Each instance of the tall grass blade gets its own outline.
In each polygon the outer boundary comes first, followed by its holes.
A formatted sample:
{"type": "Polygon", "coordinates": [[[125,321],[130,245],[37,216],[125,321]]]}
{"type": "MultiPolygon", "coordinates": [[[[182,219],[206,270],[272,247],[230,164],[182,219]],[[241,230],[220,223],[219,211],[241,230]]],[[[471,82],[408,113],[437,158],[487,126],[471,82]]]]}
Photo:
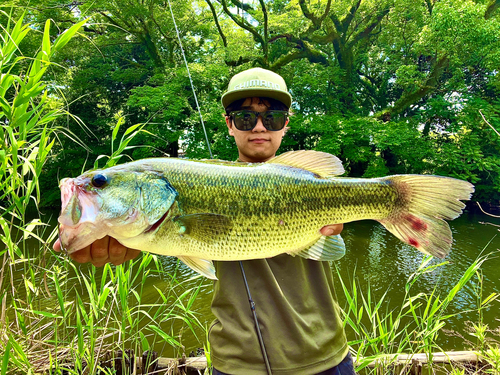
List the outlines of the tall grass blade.
{"type": "Polygon", "coordinates": [[[10,354],[11,348],[11,343],[12,337],[10,337],[4,350],[4,354],[2,358],[2,364],[1,371],[1,375],[6,375],[7,373],[9,362],[10,357],[11,353],[10,354]]]}

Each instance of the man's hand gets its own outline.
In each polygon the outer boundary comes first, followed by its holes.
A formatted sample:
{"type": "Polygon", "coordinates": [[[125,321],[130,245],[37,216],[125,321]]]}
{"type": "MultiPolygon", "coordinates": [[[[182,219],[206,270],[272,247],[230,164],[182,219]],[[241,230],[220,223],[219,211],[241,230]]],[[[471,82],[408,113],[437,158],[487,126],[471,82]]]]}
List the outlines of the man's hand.
{"type": "Polygon", "coordinates": [[[343,229],[343,224],[336,224],[332,225],[328,225],[321,228],[320,233],[325,236],[329,236],[336,235],[341,233],[343,229]]]}
{"type": "MultiPolygon", "coordinates": [[[[96,241],[90,245],[69,255],[71,259],[79,263],[85,263],[89,262],[98,267],[104,266],[107,263],[111,263],[115,265],[119,265],[138,256],[141,251],[127,248],[112,237],[107,236],[96,241]]],[[[61,245],[59,239],[54,243],[53,248],[56,251],[61,251],[61,245]]]]}

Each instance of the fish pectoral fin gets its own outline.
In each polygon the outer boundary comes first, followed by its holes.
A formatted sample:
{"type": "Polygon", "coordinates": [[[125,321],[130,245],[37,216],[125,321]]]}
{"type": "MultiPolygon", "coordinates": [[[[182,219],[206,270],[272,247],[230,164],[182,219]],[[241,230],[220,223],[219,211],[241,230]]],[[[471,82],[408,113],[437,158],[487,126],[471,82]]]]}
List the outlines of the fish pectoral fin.
{"type": "Polygon", "coordinates": [[[195,214],[180,216],[173,219],[179,226],[179,234],[181,235],[190,237],[198,241],[206,243],[211,243],[228,234],[232,227],[232,222],[230,218],[224,215],[208,213],[201,213],[199,214],[195,214]]]}
{"type": "Polygon", "coordinates": [[[215,268],[211,260],[207,260],[199,258],[186,256],[177,256],[181,261],[193,270],[202,275],[210,279],[217,280],[215,273],[215,268]]]}
{"type": "Polygon", "coordinates": [[[285,165],[306,170],[314,173],[323,178],[332,178],[341,175],[345,172],[341,161],[336,156],[323,152],[308,150],[302,150],[298,151],[290,151],[273,158],[266,162],[267,163],[285,165]]]}
{"type": "Polygon", "coordinates": [[[346,251],[345,244],[341,236],[339,234],[334,236],[321,236],[319,240],[311,246],[298,252],[288,253],[293,256],[297,255],[307,259],[310,259],[320,261],[334,261],[338,260],[344,256],[346,251]]]}

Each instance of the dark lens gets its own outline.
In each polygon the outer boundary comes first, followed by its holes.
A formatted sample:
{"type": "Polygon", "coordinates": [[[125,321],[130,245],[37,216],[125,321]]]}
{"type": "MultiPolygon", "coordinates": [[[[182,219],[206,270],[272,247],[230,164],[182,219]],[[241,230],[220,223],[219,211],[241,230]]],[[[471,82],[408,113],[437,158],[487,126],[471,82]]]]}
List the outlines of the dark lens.
{"type": "Polygon", "coordinates": [[[286,117],[284,112],[268,111],[264,113],[263,114],[263,122],[266,129],[273,131],[277,131],[283,129],[284,126],[286,121],[286,117]]]}
{"type": "Polygon", "coordinates": [[[253,129],[256,125],[258,120],[258,116],[262,117],[263,124],[266,129],[272,131],[277,131],[281,130],[285,126],[287,117],[287,111],[274,111],[258,112],[246,110],[242,110],[240,111],[235,111],[230,113],[233,119],[236,128],[241,131],[249,131],[253,129]]]}
{"type": "Polygon", "coordinates": [[[256,115],[254,112],[248,111],[240,111],[238,112],[233,112],[233,116],[235,127],[239,130],[243,131],[247,131],[253,129],[257,123],[256,119],[256,115]]]}

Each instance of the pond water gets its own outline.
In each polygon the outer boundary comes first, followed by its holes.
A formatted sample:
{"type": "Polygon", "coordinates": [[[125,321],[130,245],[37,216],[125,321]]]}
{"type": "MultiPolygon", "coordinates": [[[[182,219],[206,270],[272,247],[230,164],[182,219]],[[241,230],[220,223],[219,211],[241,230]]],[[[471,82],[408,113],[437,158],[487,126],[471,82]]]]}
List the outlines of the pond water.
{"type": "MultiPolygon", "coordinates": [[[[361,289],[366,292],[370,287],[372,296],[379,298],[387,292],[382,310],[399,309],[405,294],[405,285],[408,279],[417,269],[421,263],[423,255],[409,246],[404,244],[374,221],[363,221],[346,224],[342,233],[347,249],[347,255],[331,267],[336,279],[336,291],[340,306],[344,309],[347,305],[338,275],[349,285],[354,278],[361,289]]],[[[483,278],[482,289],[483,299],[494,292],[500,292],[500,240],[499,231],[500,219],[480,214],[466,213],[450,223],[454,239],[452,251],[445,260],[432,259],[432,264],[446,262],[443,266],[422,276],[412,289],[412,294],[422,293],[430,293],[435,289],[444,296],[456,283],[473,261],[481,255],[491,253],[490,257],[481,267],[483,278]]],[[[449,313],[459,313],[446,321],[445,330],[458,332],[467,339],[473,341],[473,337],[464,333],[469,322],[478,322],[477,277],[456,296],[449,313]]],[[[180,267],[181,273],[180,281],[184,283],[183,288],[193,287],[201,284],[200,292],[193,306],[201,322],[208,327],[213,318],[210,309],[212,293],[212,285],[210,280],[202,278],[193,278],[194,272],[171,257],[159,257],[165,268],[171,271],[180,267]]],[[[146,281],[142,304],[155,303],[159,300],[157,289],[165,291],[170,287],[169,281],[159,277],[152,277],[146,281]]],[[[491,306],[483,311],[483,319],[490,329],[498,329],[500,325],[500,301],[494,301],[491,306]]],[[[467,347],[462,336],[450,333],[441,335],[439,343],[444,350],[461,350],[467,347]]],[[[193,336],[184,330],[182,341],[187,353],[204,345],[193,336]]],[[[164,343],[157,342],[154,348],[164,356],[171,356],[178,354],[164,343]]],[[[89,265],[79,265],[78,268],[81,273],[89,272],[89,265]]],[[[353,333],[348,331],[348,339],[354,339],[353,333]]]]}

